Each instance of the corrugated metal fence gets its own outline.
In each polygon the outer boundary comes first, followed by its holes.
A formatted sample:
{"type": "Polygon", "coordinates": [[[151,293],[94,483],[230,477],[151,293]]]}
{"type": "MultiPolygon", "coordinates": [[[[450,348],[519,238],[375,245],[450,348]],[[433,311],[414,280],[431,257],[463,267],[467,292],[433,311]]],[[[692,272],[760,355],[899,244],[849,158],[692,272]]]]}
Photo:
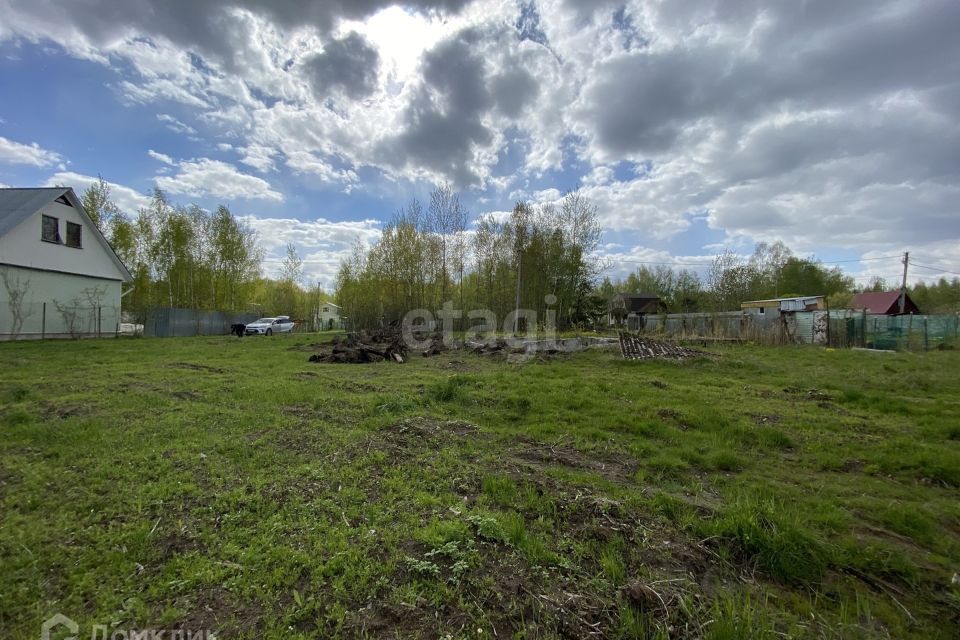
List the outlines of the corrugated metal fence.
{"type": "Polygon", "coordinates": [[[941,348],[945,345],[960,345],[960,315],[911,315],[893,316],[862,314],[844,317],[835,317],[831,313],[831,344],[838,346],[863,346],[880,349],[897,349],[924,350],[941,348]]]}
{"type": "Polygon", "coordinates": [[[149,310],[143,323],[143,335],[153,337],[187,337],[207,335],[224,335],[229,333],[231,324],[239,323],[248,324],[257,319],[258,315],[247,312],[234,313],[175,308],[155,308],[149,310]]]}
{"type": "Polygon", "coordinates": [[[759,342],[765,344],[787,344],[792,343],[821,344],[839,347],[864,347],[882,349],[906,349],[921,350],[938,348],[947,344],[960,344],[960,315],[913,315],[895,316],[875,315],[849,310],[822,311],[771,313],[762,315],[733,312],[654,315],[642,317],[634,329],[642,333],[685,339],[733,340],[759,342]]]}

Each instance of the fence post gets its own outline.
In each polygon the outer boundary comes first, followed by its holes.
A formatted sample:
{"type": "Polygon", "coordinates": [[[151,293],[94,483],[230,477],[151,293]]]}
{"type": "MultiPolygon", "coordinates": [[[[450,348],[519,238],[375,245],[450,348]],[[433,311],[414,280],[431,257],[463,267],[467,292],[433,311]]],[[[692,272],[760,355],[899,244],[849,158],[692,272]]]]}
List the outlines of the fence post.
{"type": "Polygon", "coordinates": [[[45,333],[46,311],[46,302],[42,302],[42,319],[41,340],[45,339],[45,333]]]}
{"type": "Polygon", "coordinates": [[[102,312],[102,307],[97,306],[97,337],[100,338],[101,336],[102,312]]]}
{"type": "Polygon", "coordinates": [[[825,298],[826,310],[826,346],[828,347],[832,346],[830,338],[831,338],[831,332],[830,311],[829,302],[828,298],[825,298]]]}
{"type": "Polygon", "coordinates": [[[925,316],[923,321],[924,333],[924,350],[929,350],[928,333],[928,321],[925,316]]]}

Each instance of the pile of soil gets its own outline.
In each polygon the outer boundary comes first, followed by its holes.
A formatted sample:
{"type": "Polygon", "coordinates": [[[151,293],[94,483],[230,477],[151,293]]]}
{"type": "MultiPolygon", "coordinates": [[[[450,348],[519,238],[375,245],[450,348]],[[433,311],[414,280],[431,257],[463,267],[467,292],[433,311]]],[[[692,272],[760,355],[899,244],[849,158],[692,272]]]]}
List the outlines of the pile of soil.
{"type": "Polygon", "coordinates": [[[407,351],[403,341],[401,332],[395,327],[387,327],[372,333],[349,333],[342,337],[338,336],[329,345],[321,345],[321,351],[310,356],[308,361],[319,363],[370,363],[388,360],[402,364],[406,359],[407,351]]]}
{"type": "Polygon", "coordinates": [[[425,357],[430,357],[438,355],[449,350],[449,347],[444,343],[443,334],[440,332],[436,332],[431,338],[430,344],[426,350],[421,354],[425,357]]]}
{"type": "Polygon", "coordinates": [[[465,347],[471,350],[474,354],[491,356],[494,355],[505,354],[513,352],[522,352],[522,349],[512,349],[505,339],[499,338],[495,341],[476,342],[470,341],[465,342],[465,347]]]}

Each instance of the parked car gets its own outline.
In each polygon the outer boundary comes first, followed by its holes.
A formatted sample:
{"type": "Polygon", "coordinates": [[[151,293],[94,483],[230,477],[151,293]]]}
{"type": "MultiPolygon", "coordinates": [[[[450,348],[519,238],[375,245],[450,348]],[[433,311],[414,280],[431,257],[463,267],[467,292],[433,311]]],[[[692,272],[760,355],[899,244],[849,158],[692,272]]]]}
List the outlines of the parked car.
{"type": "Polygon", "coordinates": [[[287,316],[278,316],[258,319],[252,323],[246,325],[244,333],[247,335],[265,335],[270,336],[276,333],[291,332],[296,324],[287,316]]]}

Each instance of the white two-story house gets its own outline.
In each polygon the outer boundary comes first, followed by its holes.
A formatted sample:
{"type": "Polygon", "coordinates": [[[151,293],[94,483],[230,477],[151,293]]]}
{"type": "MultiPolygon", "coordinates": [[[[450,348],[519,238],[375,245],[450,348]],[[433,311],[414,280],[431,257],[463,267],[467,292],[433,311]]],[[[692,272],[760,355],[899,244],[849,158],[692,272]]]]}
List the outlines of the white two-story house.
{"type": "Polygon", "coordinates": [[[120,319],[122,284],[133,280],[129,272],[84,210],[72,188],[0,188],[0,340],[54,337],[116,336],[120,319]]]}

